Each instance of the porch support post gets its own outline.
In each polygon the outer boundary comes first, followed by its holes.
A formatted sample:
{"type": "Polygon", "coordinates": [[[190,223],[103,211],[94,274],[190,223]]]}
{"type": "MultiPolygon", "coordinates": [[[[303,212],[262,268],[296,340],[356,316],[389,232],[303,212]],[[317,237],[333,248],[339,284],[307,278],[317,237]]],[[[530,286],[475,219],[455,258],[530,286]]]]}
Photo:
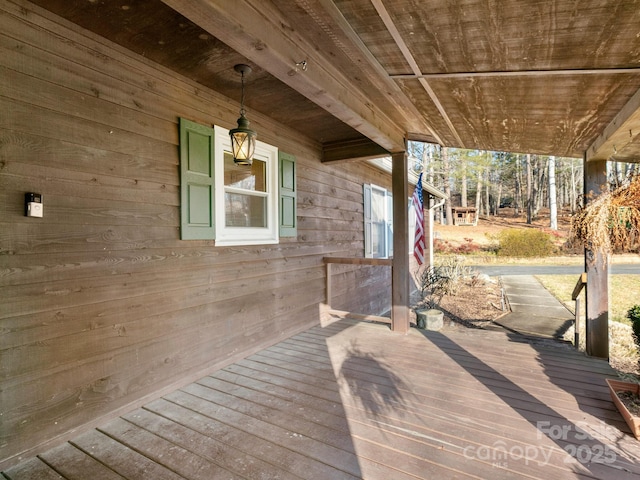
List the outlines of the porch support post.
{"type": "Polygon", "coordinates": [[[405,334],[409,331],[410,324],[409,307],[409,265],[408,230],[408,165],[406,152],[392,153],[392,181],[393,203],[393,249],[392,280],[392,294],[391,325],[392,331],[405,334]]]}
{"type": "MultiPolygon", "coordinates": [[[[609,263],[608,254],[593,250],[587,245],[585,249],[585,270],[587,274],[586,296],[585,300],[586,316],[586,351],[588,355],[605,359],[609,359],[608,322],[608,285],[609,263]]],[[[603,192],[607,185],[606,170],[606,160],[591,161],[587,162],[585,155],[584,168],[584,183],[585,203],[591,201],[603,192]]]]}
{"type": "Polygon", "coordinates": [[[424,256],[428,267],[433,267],[434,257],[433,253],[434,239],[434,230],[433,226],[434,220],[434,212],[433,207],[434,201],[431,197],[431,195],[427,195],[427,215],[425,221],[426,225],[424,225],[425,229],[428,234],[426,238],[424,256]]]}

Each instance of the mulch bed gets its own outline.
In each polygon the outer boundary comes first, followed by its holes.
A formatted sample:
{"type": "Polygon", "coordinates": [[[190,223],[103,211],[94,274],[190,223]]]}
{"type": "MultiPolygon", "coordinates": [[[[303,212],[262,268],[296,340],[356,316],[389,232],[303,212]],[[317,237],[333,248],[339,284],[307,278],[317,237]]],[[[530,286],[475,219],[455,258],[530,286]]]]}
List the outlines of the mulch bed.
{"type": "MultiPolygon", "coordinates": [[[[507,312],[502,310],[501,301],[501,286],[496,280],[480,280],[476,278],[472,278],[460,283],[455,295],[449,295],[442,297],[436,308],[444,312],[444,322],[445,328],[485,328],[494,325],[493,320],[497,319],[507,312]]],[[[413,297],[414,305],[418,305],[419,297],[413,297]]]]}

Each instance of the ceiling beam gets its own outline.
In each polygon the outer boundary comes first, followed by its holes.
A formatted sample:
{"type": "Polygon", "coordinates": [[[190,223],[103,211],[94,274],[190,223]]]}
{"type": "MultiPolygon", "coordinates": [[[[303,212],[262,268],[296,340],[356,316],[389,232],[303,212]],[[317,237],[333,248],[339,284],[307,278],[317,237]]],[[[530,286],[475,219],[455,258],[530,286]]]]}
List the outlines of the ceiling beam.
{"type": "MultiPolygon", "coordinates": [[[[371,0],[371,2],[405,59],[415,74],[419,76],[421,72],[419,67],[409,48],[405,42],[382,1],[383,0],[371,0]]],[[[460,147],[465,147],[464,143],[458,133],[440,101],[426,79],[418,77],[421,85],[427,93],[436,107],[460,147]]]]}
{"type": "Polygon", "coordinates": [[[389,152],[403,152],[405,147],[404,140],[406,133],[372,102],[340,71],[300,34],[284,15],[269,2],[254,0],[240,0],[217,2],[205,0],[161,0],[166,4],[275,77],[382,147],[389,152]],[[307,70],[296,68],[296,63],[306,61],[307,70]]]}
{"type": "Polygon", "coordinates": [[[369,160],[376,158],[390,156],[390,153],[369,139],[364,138],[360,139],[339,142],[327,143],[323,144],[323,156],[322,163],[328,163],[342,161],[369,160]]]}
{"type": "Polygon", "coordinates": [[[625,157],[625,148],[632,145],[640,140],[640,88],[629,100],[587,150],[585,158],[587,162],[601,160],[629,161],[638,162],[640,159],[635,156],[625,157]]]}
{"type": "MultiPolygon", "coordinates": [[[[430,138],[428,142],[444,144],[438,133],[425,121],[424,115],[406,95],[395,81],[390,77],[385,69],[371,52],[350,24],[345,18],[333,0],[318,0],[327,13],[350,42],[357,50],[358,54],[364,58],[374,74],[369,76],[369,80],[377,86],[381,91],[388,92],[388,95],[393,97],[393,102],[399,106],[399,111],[404,117],[412,132],[422,128],[423,136],[430,138]]],[[[363,66],[354,64],[354,68],[363,69],[363,66]]],[[[352,57],[351,52],[347,50],[347,56],[352,57]]],[[[340,42],[335,42],[339,46],[340,42]]]]}
{"type": "Polygon", "coordinates": [[[561,76],[594,75],[629,74],[640,74],[640,68],[604,68],[602,69],[568,69],[546,70],[526,70],[504,71],[468,72],[437,73],[419,74],[401,74],[391,75],[390,78],[402,80],[419,79],[448,79],[486,77],[538,77],[561,76]]]}

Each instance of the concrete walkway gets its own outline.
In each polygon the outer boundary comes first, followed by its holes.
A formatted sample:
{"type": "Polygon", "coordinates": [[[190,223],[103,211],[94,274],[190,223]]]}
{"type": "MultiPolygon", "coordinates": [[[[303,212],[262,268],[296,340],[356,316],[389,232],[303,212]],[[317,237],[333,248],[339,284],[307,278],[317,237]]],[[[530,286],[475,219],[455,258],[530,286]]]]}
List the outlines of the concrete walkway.
{"type": "Polygon", "coordinates": [[[500,318],[496,323],[509,330],[525,335],[552,338],[561,338],[563,334],[573,323],[573,314],[542,286],[542,284],[531,275],[505,275],[501,277],[512,312],[500,318]]]}

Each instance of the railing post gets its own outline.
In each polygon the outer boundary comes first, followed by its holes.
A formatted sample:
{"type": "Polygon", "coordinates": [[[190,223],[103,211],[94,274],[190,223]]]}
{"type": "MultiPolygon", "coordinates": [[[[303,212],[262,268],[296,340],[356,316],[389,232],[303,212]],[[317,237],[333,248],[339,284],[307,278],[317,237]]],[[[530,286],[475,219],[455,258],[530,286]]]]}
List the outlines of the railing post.
{"type": "Polygon", "coordinates": [[[331,291],[332,287],[331,274],[332,272],[331,263],[326,263],[326,304],[330,309],[331,303],[331,291]]]}
{"type": "Polygon", "coordinates": [[[572,298],[575,302],[574,325],[574,344],[576,349],[580,349],[580,324],[579,320],[580,314],[580,301],[579,296],[582,290],[586,287],[587,283],[588,276],[587,272],[583,272],[580,276],[576,284],[572,293],[572,298]]]}
{"type": "Polygon", "coordinates": [[[580,311],[580,299],[576,297],[575,302],[575,308],[574,331],[574,344],[576,349],[580,350],[580,336],[579,331],[580,327],[579,323],[580,311]]]}

